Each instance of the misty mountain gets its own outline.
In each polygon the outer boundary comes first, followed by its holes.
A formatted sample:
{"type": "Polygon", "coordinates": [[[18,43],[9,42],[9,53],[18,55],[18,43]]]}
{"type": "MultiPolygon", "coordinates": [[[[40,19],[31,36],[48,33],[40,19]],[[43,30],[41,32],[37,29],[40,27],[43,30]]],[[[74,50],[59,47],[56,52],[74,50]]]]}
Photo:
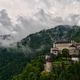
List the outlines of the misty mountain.
{"type": "MultiPolygon", "coordinates": [[[[59,41],[62,40],[71,40],[80,41],[80,37],[79,39],[80,33],[80,27],[79,26],[75,26],[63,25],[58,25],[60,26],[55,26],[57,27],[49,29],[45,29],[39,32],[37,32],[33,34],[31,34],[25,38],[16,43],[13,43],[11,42],[10,46],[16,46],[16,45],[21,48],[24,53],[32,53],[33,51],[33,53],[41,51],[48,48],[48,49],[52,46],[53,42],[59,40],[59,41]]],[[[0,39],[1,42],[0,45],[3,43],[5,47],[5,44],[8,45],[8,42],[12,41],[13,39],[14,41],[14,37],[10,35],[3,35],[5,36],[1,36],[0,39]],[[6,42],[7,41],[7,44],[6,42]]],[[[42,12],[43,14],[43,11],[42,12]]]]}
{"type": "Polygon", "coordinates": [[[34,34],[32,34],[22,40],[18,43],[18,46],[25,46],[26,49],[28,47],[29,50],[30,48],[29,52],[30,50],[35,53],[36,52],[44,51],[45,50],[49,50],[51,47],[54,41],[67,40],[74,40],[78,42],[80,41],[80,27],[76,26],[61,25],[59,26],[58,26],[54,28],[46,30],[43,30],[34,34]]]}
{"type": "Polygon", "coordinates": [[[54,41],[59,40],[74,40],[78,42],[80,42],[80,27],[76,26],[60,25],[61,26],[56,26],[55,28],[44,30],[41,31],[30,35],[27,37],[23,39],[19,42],[12,44],[10,44],[12,45],[10,46],[15,45],[14,47],[0,47],[0,80],[11,80],[12,76],[16,75],[22,71],[22,70],[32,59],[37,58],[41,55],[44,55],[50,53],[50,48],[51,48],[54,41]]]}

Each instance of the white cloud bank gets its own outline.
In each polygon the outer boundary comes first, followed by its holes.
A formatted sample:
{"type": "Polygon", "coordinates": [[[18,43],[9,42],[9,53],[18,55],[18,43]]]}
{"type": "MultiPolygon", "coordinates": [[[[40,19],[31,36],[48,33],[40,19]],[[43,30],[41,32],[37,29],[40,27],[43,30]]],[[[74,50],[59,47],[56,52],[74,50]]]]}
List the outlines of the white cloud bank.
{"type": "Polygon", "coordinates": [[[18,40],[21,39],[30,34],[41,30],[44,29],[51,28],[55,26],[60,24],[67,25],[80,25],[80,0],[0,0],[0,34],[11,34],[14,38],[14,40],[18,40]]]}

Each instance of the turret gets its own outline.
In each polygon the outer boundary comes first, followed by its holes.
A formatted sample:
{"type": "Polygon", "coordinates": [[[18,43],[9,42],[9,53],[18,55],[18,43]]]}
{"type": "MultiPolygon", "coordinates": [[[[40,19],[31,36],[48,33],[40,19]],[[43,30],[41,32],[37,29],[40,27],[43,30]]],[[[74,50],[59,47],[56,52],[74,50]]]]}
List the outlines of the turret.
{"type": "Polygon", "coordinates": [[[44,70],[47,72],[51,72],[52,70],[52,60],[50,55],[46,55],[45,57],[45,61],[44,70]]]}

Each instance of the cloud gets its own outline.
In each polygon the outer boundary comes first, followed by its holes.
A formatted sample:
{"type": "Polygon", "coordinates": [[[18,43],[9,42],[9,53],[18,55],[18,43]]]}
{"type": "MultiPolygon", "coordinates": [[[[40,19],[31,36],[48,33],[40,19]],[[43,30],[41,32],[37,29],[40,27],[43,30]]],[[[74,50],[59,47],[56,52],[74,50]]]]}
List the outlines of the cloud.
{"type": "Polygon", "coordinates": [[[15,39],[15,41],[19,40],[23,38],[32,33],[38,32],[39,31],[43,29],[46,29],[55,27],[57,25],[80,25],[80,0],[5,0],[7,1],[3,0],[0,0],[0,10],[1,8],[0,13],[0,34],[11,34],[15,39]]]}
{"type": "Polygon", "coordinates": [[[10,17],[8,15],[7,11],[4,9],[3,8],[0,12],[0,43],[6,44],[10,44],[9,43],[14,41],[16,39],[14,38],[17,33],[18,32],[14,31],[14,27],[12,22],[11,21],[10,17]]]}
{"type": "Polygon", "coordinates": [[[7,30],[7,32],[12,32],[14,28],[13,24],[10,17],[8,15],[7,11],[4,9],[3,8],[0,12],[0,26],[4,28],[2,28],[1,28],[4,33],[4,29],[5,29],[5,34],[7,30]]]}
{"type": "MultiPolygon", "coordinates": [[[[80,1],[78,0],[10,0],[4,1],[6,0],[0,0],[0,4],[1,10],[3,8],[7,9],[10,16],[11,17],[14,19],[14,17],[18,16],[16,15],[20,15],[23,16],[21,15],[29,16],[34,15],[32,14],[36,13],[36,11],[40,8],[44,9],[46,12],[48,11],[52,13],[55,13],[56,16],[57,14],[57,16],[62,14],[62,11],[64,14],[64,15],[68,15],[66,14],[69,13],[75,13],[75,11],[78,12],[77,11],[75,8],[77,8],[78,9],[80,6],[80,1]],[[65,13],[63,12],[67,12],[68,13],[65,13]]],[[[78,10],[79,11],[80,11],[80,10],[78,10]]],[[[80,13],[80,12],[79,12],[78,13],[80,13]]]]}
{"type": "Polygon", "coordinates": [[[12,24],[10,18],[9,18],[7,13],[5,9],[4,9],[0,11],[0,23],[4,26],[12,26],[12,24]]]}
{"type": "Polygon", "coordinates": [[[40,9],[42,9],[46,11],[47,13],[52,14],[53,18],[55,16],[64,17],[68,16],[68,15],[73,13],[74,14],[80,14],[80,0],[10,0],[4,1],[6,0],[0,0],[0,8],[3,9],[3,8],[7,10],[9,15],[12,19],[14,21],[15,21],[17,16],[27,16],[25,17],[33,16],[33,14],[34,14],[40,9]]]}

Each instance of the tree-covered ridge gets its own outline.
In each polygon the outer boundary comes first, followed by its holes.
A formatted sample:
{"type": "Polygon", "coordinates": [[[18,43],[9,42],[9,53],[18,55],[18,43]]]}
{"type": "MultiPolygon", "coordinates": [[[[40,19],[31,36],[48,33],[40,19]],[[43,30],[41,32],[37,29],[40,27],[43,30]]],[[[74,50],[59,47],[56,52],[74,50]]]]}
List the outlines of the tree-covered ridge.
{"type": "Polygon", "coordinates": [[[12,80],[80,80],[80,62],[73,63],[69,63],[68,61],[69,60],[65,58],[65,60],[64,62],[61,58],[61,56],[57,56],[59,57],[55,57],[53,60],[53,68],[52,72],[48,72],[50,73],[44,71],[43,65],[44,63],[44,61],[42,57],[39,57],[34,59],[28,64],[26,66],[22,71],[20,74],[13,76],[12,80]]]}
{"type": "Polygon", "coordinates": [[[25,65],[26,61],[26,59],[24,55],[25,54],[20,53],[22,52],[17,52],[13,49],[0,48],[0,80],[10,80],[10,79],[13,74],[17,74],[22,70],[24,65],[25,65]]]}
{"type": "Polygon", "coordinates": [[[41,47],[42,44],[45,48],[46,45],[50,45],[54,42],[53,41],[57,40],[68,39],[67,35],[68,33],[71,29],[71,27],[69,26],[58,26],[56,27],[51,29],[45,30],[43,30],[34,34],[29,35],[29,36],[21,41],[22,44],[25,45],[29,45],[31,48],[36,49],[41,47]]]}
{"type": "MultiPolygon", "coordinates": [[[[74,40],[78,42],[80,42],[80,27],[78,26],[72,26],[64,25],[66,26],[61,25],[59,26],[58,26],[54,28],[46,30],[41,31],[34,34],[29,35],[29,36],[21,41],[20,44],[25,45],[26,46],[27,44],[29,48],[35,50],[35,52],[41,50],[45,49],[46,48],[50,48],[51,47],[53,42],[59,40],[59,41],[62,40],[74,40]]],[[[19,46],[19,43],[18,44],[19,46]]]]}
{"type": "MultiPolygon", "coordinates": [[[[41,73],[43,68],[43,64],[42,66],[43,62],[42,57],[44,57],[44,55],[49,53],[53,43],[56,40],[70,40],[72,39],[79,42],[80,40],[80,27],[76,26],[70,27],[72,26],[59,26],[55,27],[56,28],[41,31],[34,34],[29,35],[29,36],[18,43],[17,42],[17,46],[14,48],[1,48],[0,46],[0,80],[5,80],[18,79],[15,77],[18,77],[19,78],[18,80],[20,79],[20,74],[21,75],[21,79],[24,80],[28,80],[23,78],[24,77],[26,78],[33,75],[33,72],[34,74],[37,70],[38,72],[35,76],[37,75],[40,77],[38,77],[39,79],[37,80],[41,79],[45,80],[46,79],[42,79],[45,77],[40,75],[43,74],[45,74],[46,77],[50,77],[46,75],[50,75],[50,76],[52,75],[45,73],[47,74],[43,73],[45,72],[41,73]],[[29,76],[28,77],[28,73],[23,71],[27,71],[28,68],[29,72],[29,76]],[[29,70],[29,66],[32,66],[32,70],[29,70]],[[40,71],[38,71],[39,69],[40,71]],[[27,73],[27,77],[26,75],[27,73]],[[39,58],[40,57],[42,58],[39,58]]],[[[33,78],[31,77],[32,80],[36,80],[34,76],[33,77],[33,78]]],[[[54,73],[53,75],[55,75],[54,73]]]]}

